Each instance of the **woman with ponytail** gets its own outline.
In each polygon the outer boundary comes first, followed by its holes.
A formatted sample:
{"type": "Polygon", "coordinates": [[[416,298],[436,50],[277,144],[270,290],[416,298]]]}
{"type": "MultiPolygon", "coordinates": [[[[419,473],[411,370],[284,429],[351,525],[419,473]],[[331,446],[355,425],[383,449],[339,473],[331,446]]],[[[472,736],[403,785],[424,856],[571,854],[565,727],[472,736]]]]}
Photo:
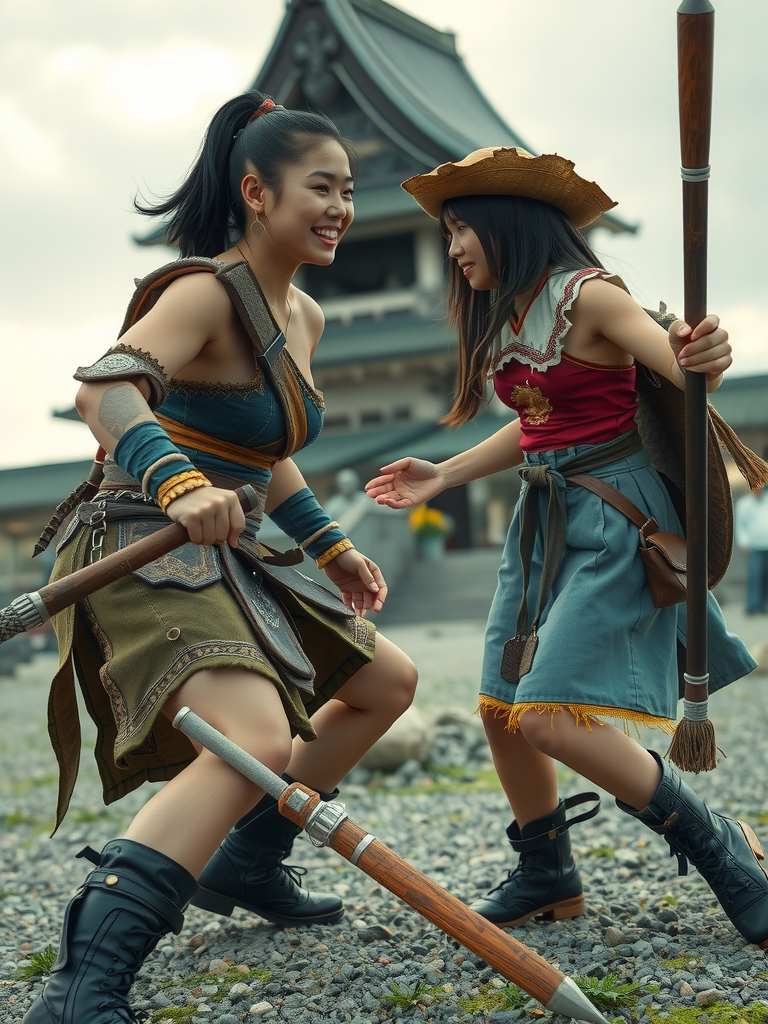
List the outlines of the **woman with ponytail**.
{"type": "Polygon", "coordinates": [[[301,264],[329,265],[353,217],[354,153],[330,120],[316,113],[287,110],[255,91],[227,102],[213,117],[195,166],[174,195],[153,204],[136,203],[139,212],[167,217],[167,236],[182,256],[139,282],[117,344],[92,366],[79,368],[78,410],[106,455],[100,489],[77,505],[61,525],[55,578],[173,521],[183,523],[192,542],[55,617],[62,662],[51,691],[50,735],[61,769],[57,827],[67,810],[77,770],[79,731],[74,674],[98,727],[96,756],[107,804],[148,781],[167,783],[142,807],[123,836],[84,854],[96,864],[67,909],[59,955],[44,990],[24,1017],[24,1024],[123,1024],[134,1019],[127,998],[134,976],[161,936],[180,929],[189,902],[227,916],[238,906],[283,926],[337,921],[344,911],[340,899],[302,889],[297,871],[283,864],[298,830],[277,812],[274,801],[207,750],[197,750],[170,723],[186,704],[278,774],[307,784],[330,800],[339,782],[411,702],[417,677],[410,659],[376,632],[364,615],[381,609],[387,589],[377,565],[360,553],[320,506],[290,456],[316,438],[322,423],[323,401],[311,382],[311,360],[324,328],[321,309],[291,282],[301,264]],[[293,539],[326,573],[340,597],[293,571],[258,541],[258,527],[265,513],[293,539]],[[244,516],[234,489],[248,483],[259,505],[244,516]]]}

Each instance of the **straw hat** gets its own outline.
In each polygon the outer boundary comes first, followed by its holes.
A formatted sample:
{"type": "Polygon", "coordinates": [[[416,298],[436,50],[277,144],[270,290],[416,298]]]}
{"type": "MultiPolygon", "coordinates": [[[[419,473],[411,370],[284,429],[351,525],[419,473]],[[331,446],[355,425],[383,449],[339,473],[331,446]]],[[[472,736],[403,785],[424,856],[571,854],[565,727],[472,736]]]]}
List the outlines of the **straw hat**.
{"type": "Polygon", "coordinates": [[[608,197],[596,183],[585,180],[574,172],[574,163],[556,154],[536,156],[519,147],[488,147],[475,151],[460,161],[443,163],[431,172],[417,175],[406,180],[402,186],[430,216],[438,219],[443,201],[467,195],[515,195],[541,200],[557,207],[567,214],[576,228],[583,228],[617,204],[608,197]]]}

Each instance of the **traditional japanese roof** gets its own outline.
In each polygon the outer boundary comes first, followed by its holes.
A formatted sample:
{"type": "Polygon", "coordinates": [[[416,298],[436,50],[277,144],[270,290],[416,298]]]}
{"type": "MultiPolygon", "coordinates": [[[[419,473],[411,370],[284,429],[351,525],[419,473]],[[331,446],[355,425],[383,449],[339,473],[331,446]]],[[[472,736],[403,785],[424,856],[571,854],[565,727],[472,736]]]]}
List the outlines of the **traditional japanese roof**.
{"type": "Polygon", "coordinates": [[[279,102],[290,104],[291,94],[300,76],[305,80],[304,91],[318,89],[311,76],[335,76],[374,123],[399,146],[404,146],[427,165],[458,158],[474,149],[489,144],[530,147],[498,115],[472,79],[456,49],[454,34],[433,28],[383,0],[292,0],[270,51],[253,84],[258,89],[271,92],[279,102]]]}
{"type": "Polygon", "coordinates": [[[5,513],[11,510],[20,510],[42,508],[53,510],[71,491],[87,478],[93,464],[91,460],[12,468],[0,470],[0,513],[5,513]]]}
{"type": "MultiPolygon", "coordinates": [[[[356,223],[413,212],[413,206],[396,186],[409,173],[428,170],[445,161],[459,159],[476,149],[491,145],[520,146],[535,154],[537,150],[520,137],[499,115],[480,90],[457,51],[454,33],[432,28],[384,0],[291,0],[271,49],[252,85],[290,107],[308,104],[327,113],[356,145],[362,156],[356,201],[356,223]],[[389,188],[374,187],[385,179],[389,188]]],[[[599,224],[615,232],[637,230],[611,213],[600,219],[599,224]]]]}
{"type": "Polygon", "coordinates": [[[765,427],[768,423],[768,372],[740,377],[731,377],[726,375],[720,387],[709,396],[710,401],[727,423],[737,431],[746,428],[765,427]]]}
{"type": "Polygon", "coordinates": [[[483,412],[474,420],[458,428],[452,428],[428,421],[378,427],[377,429],[346,434],[322,433],[310,448],[297,452],[293,459],[304,473],[320,474],[332,472],[344,467],[368,464],[384,465],[397,459],[416,454],[421,458],[435,462],[443,461],[473,447],[494,434],[507,422],[517,417],[514,413],[504,416],[483,412]]]}
{"type": "MultiPolygon", "coordinates": [[[[291,108],[311,108],[325,112],[354,144],[359,155],[359,175],[356,196],[356,226],[386,218],[412,216],[416,221],[421,216],[411,198],[398,187],[406,177],[429,170],[444,161],[460,159],[475,149],[493,145],[522,147],[537,155],[538,151],[514,131],[490,104],[470,74],[456,48],[455,34],[431,27],[383,0],[288,0],[285,16],[252,87],[274,96],[279,103],[291,108]]],[[[634,232],[637,228],[613,214],[605,214],[596,224],[613,232],[634,232]]],[[[140,245],[160,244],[164,239],[164,226],[134,239],[140,245]]]]}
{"type": "Polygon", "coordinates": [[[442,319],[428,320],[416,317],[388,318],[378,322],[356,322],[349,326],[327,325],[312,361],[313,368],[323,369],[353,364],[357,365],[398,360],[408,360],[437,355],[455,354],[456,346],[455,336],[442,319]]]}

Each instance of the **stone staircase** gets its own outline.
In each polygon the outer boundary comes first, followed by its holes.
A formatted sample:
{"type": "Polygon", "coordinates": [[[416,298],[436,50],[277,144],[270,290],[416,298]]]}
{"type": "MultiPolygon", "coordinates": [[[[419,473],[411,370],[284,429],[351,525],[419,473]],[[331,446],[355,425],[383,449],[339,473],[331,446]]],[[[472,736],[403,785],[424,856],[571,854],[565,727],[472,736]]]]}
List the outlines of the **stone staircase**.
{"type": "Polygon", "coordinates": [[[376,622],[382,626],[441,621],[474,620],[486,621],[496,584],[496,575],[501,558],[501,547],[446,552],[439,560],[413,560],[390,588],[384,609],[376,617],[376,622]]]}

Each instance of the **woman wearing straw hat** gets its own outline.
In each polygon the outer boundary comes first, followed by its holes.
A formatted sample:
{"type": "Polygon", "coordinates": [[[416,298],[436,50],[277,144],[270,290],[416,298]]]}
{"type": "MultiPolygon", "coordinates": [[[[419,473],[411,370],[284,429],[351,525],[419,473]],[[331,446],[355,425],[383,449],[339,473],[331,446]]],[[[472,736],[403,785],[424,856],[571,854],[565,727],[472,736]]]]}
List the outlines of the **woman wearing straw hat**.
{"type": "MultiPolygon", "coordinates": [[[[736,928],[749,940],[768,947],[768,880],[757,858],[763,854],[749,827],[711,812],[657,753],[647,750],[628,735],[632,723],[673,732],[678,698],[678,638],[685,643],[685,605],[655,607],[639,553],[637,529],[625,515],[583,487],[567,485],[569,473],[586,473],[618,489],[666,532],[682,530],[668,492],[635,428],[640,365],[682,389],[684,369],[706,374],[711,392],[732,360],[728,336],[712,315],[694,328],[675,320],[667,332],[630,297],[622,282],[605,270],[579,231],[616,204],[594,183],[577,176],[572,163],[556,155],[534,156],[518,148],[488,148],[410,179],[402,185],[441,225],[450,255],[448,316],[460,336],[456,398],[444,422],[456,426],[476,416],[490,378],[500,400],[518,412],[518,418],[472,449],[437,465],[409,457],[388,465],[365,488],[375,501],[399,509],[427,501],[446,488],[520,465],[524,484],[504,551],[486,634],[479,706],[497,770],[515,818],[506,831],[519,865],[472,908],[503,928],[517,925],[532,917],[567,918],[584,912],[583,889],[570,849],[568,827],[598,812],[595,793],[560,799],[555,764],[560,761],[615,796],[619,807],[664,837],[683,868],[689,859],[708,881],[736,928]],[[597,806],[569,820],[565,811],[593,799],[597,806]]],[[[727,632],[715,600],[710,595],[710,691],[746,675],[755,665],[740,640],[727,632]]]]}

